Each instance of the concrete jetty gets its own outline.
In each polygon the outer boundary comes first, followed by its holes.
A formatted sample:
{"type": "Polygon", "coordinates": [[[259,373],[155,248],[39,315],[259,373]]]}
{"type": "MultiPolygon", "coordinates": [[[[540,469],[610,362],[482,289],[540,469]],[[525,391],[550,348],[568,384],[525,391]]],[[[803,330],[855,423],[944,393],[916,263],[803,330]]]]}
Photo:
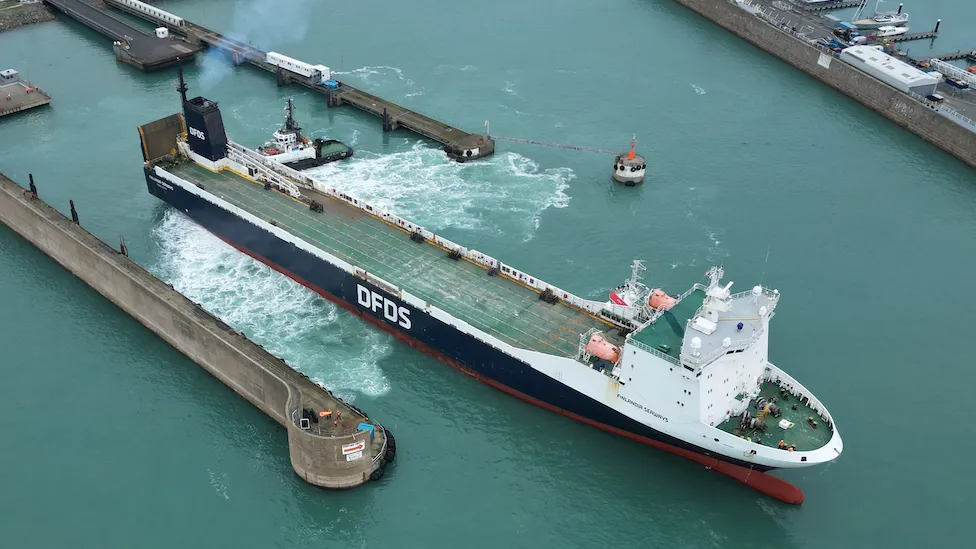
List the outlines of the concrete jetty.
{"type": "Polygon", "coordinates": [[[443,145],[448,156],[460,162],[477,159],[494,154],[495,142],[490,136],[470,133],[354,87],[344,82],[337,82],[335,87],[327,87],[267,62],[267,52],[227,37],[215,31],[154,8],[136,0],[105,0],[107,5],[169,29],[186,37],[188,43],[204,45],[226,52],[234,65],[246,63],[275,74],[279,86],[296,83],[326,96],[328,107],[349,105],[380,118],[385,132],[401,128],[409,130],[443,145]]]}
{"type": "Polygon", "coordinates": [[[257,407],[287,429],[290,460],[295,472],[308,483],[327,488],[350,488],[382,477],[387,464],[395,459],[396,445],[390,432],[356,408],[343,402],[152,275],[128,258],[126,250],[116,251],[80,226],[75,203],[71,203],[71,220],[42,201],[31,177],[30,189],[24,189],[0,173],[0,221],[19,234],[257,407]],[[322,417],[321,412],[331,413],[330,417],[322,417]]]}
{"type": "Polygon", "coordinates": [[[28,85],[21,80],[17,71],[10,69],[0,70],[0,117],[9,115],[45,105],[51,103],[51,97],[38,86],[28,85]]]}
{"type": "Polygon", "coordinates": [[[57,11],[74,19],[114,41],[113,50],[118,60],[136,67],[147,72],[169,67],[181,62],[189,62],[200,49],[191,45],[182,37],[171,37],[163,38],[148,34],[105,11],[79,0],[42,0],[57,11]]]}
{"type": "Polygon", "coordinates": [[[847,95],[961,160],[972,167],[976,167],[976,132],[969,129],[974,124],[956,112],[943,111],[943,107],[918,96],[914,97],[892,87],[836,57],[830,50],[816,46],[816,41],[784,26],[777,26],[761,17],[757,6],[741,0],[674,0],[760,48],[774,55],[847,95]]]}

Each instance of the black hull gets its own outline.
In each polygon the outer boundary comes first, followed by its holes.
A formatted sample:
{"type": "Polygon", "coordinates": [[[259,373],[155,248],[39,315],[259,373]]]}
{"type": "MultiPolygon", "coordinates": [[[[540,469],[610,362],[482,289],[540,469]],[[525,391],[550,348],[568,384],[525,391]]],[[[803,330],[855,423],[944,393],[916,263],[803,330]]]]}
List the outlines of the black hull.
{"type": "Polygon", "coordinates": [[[347,152],[336,153],[312,159],[304,159],[292,162],[283,163],[284,165],[297,171],[301,171],[324,165],[333,162],[345,159],[353,156],[354,152],[351,148],[347,152]]]}
{"type": "Polygon", "coordinates": [[[390,294],[383,289],[277,237],[272,233],[180,187],[161,180],[147,168],[146,177],[149,192],[168,203],[229,244],[412,345],[417,347],[499,389],[529,402],[628,438],[660,447],[664,445],[758,471],[769,471],[771,467],[746,462],[713,453],[644,425],[534,369],[530,365],[444,323],[390,294]]]}

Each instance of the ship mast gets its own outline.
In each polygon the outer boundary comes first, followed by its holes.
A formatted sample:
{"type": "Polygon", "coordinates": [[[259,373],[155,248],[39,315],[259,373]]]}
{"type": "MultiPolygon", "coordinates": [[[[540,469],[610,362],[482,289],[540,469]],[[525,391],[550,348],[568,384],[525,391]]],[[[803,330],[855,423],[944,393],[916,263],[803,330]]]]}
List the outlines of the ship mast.
{"type": "Polygon", "coordinates": [[[188,89],[185,83],[182,69],[181,65],[177,65],[179,78],[179,85],[177,89],[180,93],[183,102],[186,103],[187,99],[186,93],[188,89]]]}
{"type": "Polygon", "coordinates": [[[643,271],[646,271],[643,260],[633,260],[632,267],[632,275],[629,281],[628,281],[631,286],[635,286],[643,277],[639,274],[643,271]]]}
{"type": "Polygon", "coordinates": [[[301,129],[293,117],[293,100],[288,97],[287,102],[286,111],[287,115],[285,123],[284,130],[288,132],[292,132],[296,133],[296,137],[300,139],[301,136],[300,131],[301,129]]]}

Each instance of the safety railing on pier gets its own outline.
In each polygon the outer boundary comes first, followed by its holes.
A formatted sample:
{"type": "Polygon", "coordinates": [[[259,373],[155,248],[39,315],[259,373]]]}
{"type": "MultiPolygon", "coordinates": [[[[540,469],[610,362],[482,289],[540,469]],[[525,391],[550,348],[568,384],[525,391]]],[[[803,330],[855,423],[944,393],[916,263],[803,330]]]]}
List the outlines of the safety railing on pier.
{"type": "Polygon", "coordinates": [[[976,133],[976,122],[948,106],[941,103],[937,103],[932,101],[927,98],[913,92],[907,93],[916,100],[928,106],[940,114],[949,118],[976,133]]]}
{"type": "MultiPolygon", "coordinates": [[[[302,420],[307,418],[301,417],[301,412],[305,404],[304,400],[300,398],[298,407],[293,409],[290,414],[292,423],[303,431],[319,436],[334,438],[340,438],[353,437],[361,431],[358,427],[341,429],[337,428],[321,427],[313,423],[309,420],[308,426],[303,425],[302,420]]],[[[327,425],[331,421],[326,421],[327,425]]]]}
{"type": "Polygon", "coordinates": [[[929,62],[932,67],[943,75],[947,75],[967,83],[972,87],[976,87],[976,75],[953,65],[936,58],[932,58],[929,62]]]}

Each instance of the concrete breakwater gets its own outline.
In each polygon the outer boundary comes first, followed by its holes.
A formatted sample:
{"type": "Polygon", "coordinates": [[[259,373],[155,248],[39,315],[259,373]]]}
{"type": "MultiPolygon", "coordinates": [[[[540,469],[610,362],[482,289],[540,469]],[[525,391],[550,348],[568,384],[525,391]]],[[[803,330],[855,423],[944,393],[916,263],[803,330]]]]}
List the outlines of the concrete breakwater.
{"type": "Polygon", "coordinates": [[[4,9],[0,9],[0,32],[36,23],[51,21],[55,19],[54,14],[42,4],[39,3],[35,4],[27,4],[19,6],[11,6],[4,9]]]}
{"type": "MultiPolygon", "coordinates": [[[[382,478],[386,465],[395,459],[396,445],[391,433],[356,408],[343,402],[174,290],[129,259],[124,251],[118,252],[41,200],[32,181],[30,190],[25,190],[0,173],[0,220],[78,277],[286,428],[291,464],[298,475],[310,484],[330,488],[348,488],[382,478]]],[[[78,220],[75,207],[71,204],[72,219],[78,220]]]]}
{"type": "Polygon", "coordinates": [[[976,133],[936,112],[935,107],[908,95],[842,61],[831,54],[781,30],[735,5],[732,0],[675,0],[742,38],[787,62],[878,112],[887,118],[958,158],[972,167],[976,167],[976,133]]]}

